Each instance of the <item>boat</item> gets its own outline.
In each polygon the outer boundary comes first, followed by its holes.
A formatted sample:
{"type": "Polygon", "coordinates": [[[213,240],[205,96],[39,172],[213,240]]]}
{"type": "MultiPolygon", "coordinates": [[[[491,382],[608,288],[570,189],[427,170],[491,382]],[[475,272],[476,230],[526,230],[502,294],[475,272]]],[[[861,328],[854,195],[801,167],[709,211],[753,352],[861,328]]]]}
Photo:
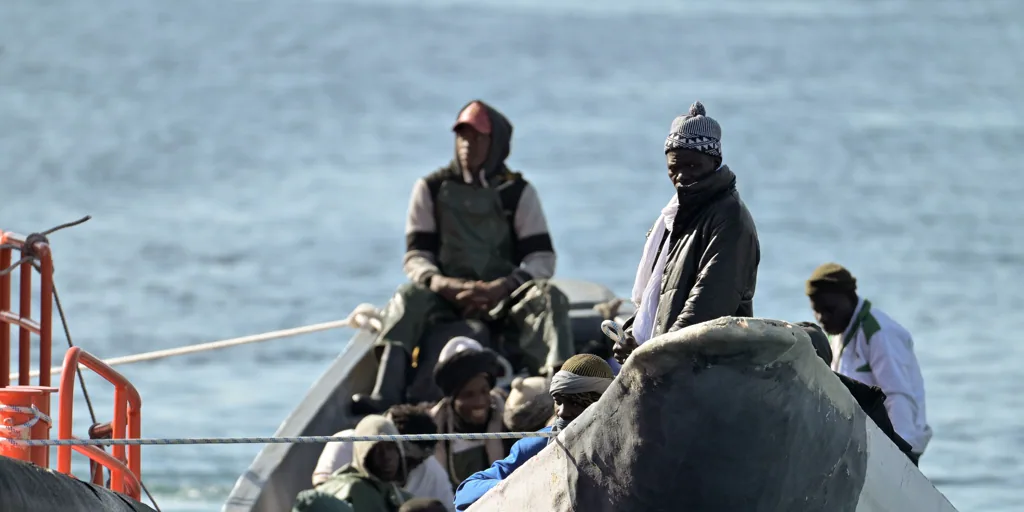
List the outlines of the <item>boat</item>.
{"type": "Polygon", "coordinates": [[[468,511],[507,512],[535,511],[558,512],[746,511],[957,512],[947,499],[871,419],[832,370],[822,362],[805,330],[788,322],[759,318],[721,317],[658,336],[633,351],[615,383],[549,444],[474,503],[468,511]]]}
{"type": "MultiPolygon", "coordinates": [[[[330,435],[347,428],[353,428],[359,420],[349,413],[352,394],[371,392],[376,378],[377,361],[372,349],[375,337],[371,329],[361,329],[351,339],[342,351],[275,432],[275,437],[330,435]]],[[[223,508],[224,512],[278,512],[290,509],[298,492],[311,487],[312,474],[323,448],[321,444],[272,444],[264,447],[237,480],[223,508]]],[[[604,320],[613,319],[621,322],[632,313],[632,302],[619,300],[610,289],[600,284],[581,280],[553,279],[553,283],[569,298],[572,328],[575,340],[590,340],[603,338],[601,325],[604,320]]],[[[445,339],[472,330],[471,326],[458,322],[435,327],[427,336],[445,339]]]]}
{"type": "MultiPolygon", "coordinates": [[[[0,421],[0,438],[50,440],[52,398],[58,398],[57,442],[79,439],[72,432],[77,373],[83,369],[95,372],[115,386],[114,409],[111,422],[94,421],[87,435],[92,439],[141,439],[141,397],[129,381],[106,362],[71,344],[58,371],[49,367],[53,332],[53,305],[61,306],[53,284],[53,261],[45,234],[33,234],[25,237],[0,230],[0,421]],[[18,327],[18,384],[10,383],[12,326],[18,327]],[[20,270],[19,312],[12,312],[12,270],[20,270]],[[39,320],[32,320],[34,269],[39,271],[39,320]],[[39,371],[31,371],[32,335],[39,337],[39,371]],[[52,386],[51,375],[60,371],[59,385],[52,386]],[[14,251],[19,251],[23,257],[13,262],[14,251]],[[35,386],[29,379],[38,374],[35,386]]],[[[142,477],[140,446],[113,446],[109,452],[97,446],[58,446],[56,472],[50,469],[50,449],[44,446],[26,446],[0,441],[0,488],[5,506],[23,510],[62,510],[153,511],[141,501],[146,488],[142,477]],[[88,458],[91,472],[88,479],[75,478],[71,471],[72,450],[88,458]]],[[[351,395],[372,390],[378,366],[373,345],[379,325],[368,308],[361,305],[349,318],[363,318],[358,331],[277,430],[274,437],[327,436],[355,425],[358,419],[350,414],[351,395]]],[[[858,411],[861,424],[861,485],[854,505],[857,512],[892,512],[912,510],[955,512],[955,508],[895,446],[858,411]]],[[[311,485],[311,477],[323,444],[266,444],[235,484],[222,509],[229,512],[276,512],[290,509],[297,494],[311,485]]],[[[621,324],[633,311],[631,301],[619,299],[608,287],[588,281],[557,279],[552,282],[569,297],[572,330],[577,341],[602,340],[609,319],[621,324]]],[[[536,477],[533,470],[516,474],[481,500],[481,506],[512,510],[525,501],[557,497],[559,489],[534,485],[530,479],[536,477]],[[534,489],[528,494],[515,489],[534,489]]],[[[794,327],[776,320],[726,318],[694,326],[656,339],[633,354],[661,354],[657,346],[671,341],[672,337],[700,337],[699,330],[716,323],[794,327]]],[[[423,346],[437,344],[431,338],[443,340],[480,329],[466,321],[432,327],[423,346]]],[[[565,468],[564,456],[551,446],[528,463],[537,469],[553,465],[565,468]]],[[[602,430],[583,415],[557,437],[563,443],[585,429],[602,430]]],[[[786,382],[823,383],[836,378],[820,362],[813,378],[793,379],[786,382]]],[[[834,402],[854,403],[848,392],[837,383],[839,387],[829,392],[834,402]]],[[[738,399],[755,401],[763,393],[732,391],[738,399]]],[[[620,406],[626,399],[607,395],[602,401],[620,406]]],[[[638,359],[632,356],[623,372],[634,372],[638,359]]],[[[839,433],[826,427],[818,430],[836,439],[839,433]]],[[[808,342],[804,359],[816,359],[808,342]]],[[[775,340],[790,336],[777,329],[775,340]]],[[[758,411],[763,406],[754,405],[743,410],[758,411]]],[[[346,319],[332,324],[353,326],[346,319]]],[[[743,386],[757,386],[757,382],[742,381],[743,386]]],[[[626,382],[641,382],[632,374],[626,382]]],[[[794,365],[805,370],[814,365],[794,365]]]]}
{"type": "MultiPolygon", "coordinates": [[[[955,508],[913,463],[858,408],[852,423],[859,424],[860,433],[844,460],[858,459],[860,463],[847,464],[846,475],[824,477],[832,487],[844,487],[845,494],[822,494],[818,499],[838,500],[846,504],[838,509],[854,512],[956,512],[955,508]]],[[[371,330],[360,330],[274,434],[281,437],[327,435],[354,426],[358,419],[349,414],[352,393],[369,392],[375,382],[377,363],[372,349],[375,335],[371,330]]],[[[316,444],[289,445],[266,445],[235,484],[222,510],[229,512],[273,512],[290,509],[297,493],[311,486],[311,476],[323,446],[316,444]]],[[[587,490],[577,484],[583,478],[576,475],[571,483],[566,477],[567,468],[575,467],[569,460],[587,460],[564,455],[556,448],[546,450],[527,463],[531,469],[517,472],[481,499],[471,510],[576,510],[565,501],[567,482],[581,498],[587,490]]],[[[618,299],[608,288],[590,281],[554,280],[570,299],[574,335],[584,340],[602,336],[602,326],[610,318],[621,324],[633,311],[631,302],[618,299]]],[[[810,395],[830,395],[830,400],[858,407],[848,392],[826,366],[820,364],[808,338],[798,363],[790,363],[803,372],[812,372],[815,376],[798,378],[788,384],[810,395]],[[806,389],[793,382],[810,383],[806,389]]],[[[658,338],[672,338],[717,322],[774,326],[775,332],[769,337],[793,345],[788,333],[799,329],[778,320],[724,318],[658,338]]],[[[599,422],[590,421],[601,402],[558,436],[562,443],[577,438],[584,429],[601,430],[609,418],[599,422]]],[[[751,403],[750,411],[758,411],[760,394],[736,390],[734,398],[751,403]]],[[[820,437],[842,440],[842,428],[824,426],[820,437]]],[[[597,489],[590,488],[589,506],[596,506],[606,482],[598,482],[597,489]]],[[[628,400],[622,396],[612,396],[607,399],[613,411],[628,400]]],[[[429,336],[452,336],[459,333],[439,328],[429,336]]],[[[823,425],[840,425],[834,415],[822,418],[823,425]]],[[[656,342],[633,354],[652,353],[656,342]]],[[[824,409],[812,408],[807,414],[812,416],[824,409]]],[[[754,474],[772,465],[753,467],[754,474]]],[[[626,429],[627,421],[612,430],[626,429]]],[[[759,381],[743,384],[748,387],[759,385],[759,381]]],[[[756,346],[758,339],[745,340],[756,346]]],[[[584,450],[595,445],[586,441],[584,450]]],[[[626,382],[639,382],[637,377],[626,382]]]]}
{"type": "MultiPolygon", "coordinates": [[[[95,419],[87,435],[91,439],[141,439],[141,398],[133,385],[110,365],[190,352],[197,345],[104,361],[69,343],[62,366],[51,367],[55,303],[63,319],[53,277],[53,260],[47,234],[85,222],[87,218],[26,236],[0,230],[0,437],[27,440],[51,440],[51,401],[58,398],[57,440],[79,440],[72,432],[76,378],[81,370],[92,371],[115,386],[113,420],[105,423],[95,419]],[[31,358],[34,345],[38,351],[38,369],[32,369],[31,358]],[[12,294],[14,275],[20,280],[17,299],[12,294]],[[17,361],[12,358],[12,341],[17,341],[17,361]],[[59,373],[59,386],[51,386],[51,377],[59,373]],[[12,362],[17,362],[17,373],[11,374],[12,362]],[[12,338],[11,327],[17,327],[17,336],[12,338]],[[37,320],[33,318],[33,307],[38,308],[37,320]],[[38,300],[33,300],[33,290],[38,291],[38,300]]],[[[41,492],[19,492],[19,510],[154,510],[141,502],[145,486],[141,475],[141,446],[113,446],[109,453],[99,446],[58,446],[56,472],[51,471],[49,447],[17,445],[0,440],[0,490],[33,488],[41,492]],[[71,473],[71,452],[85,455],[90,463],[90,479],[81,481],[71,473]]],[[[372,350],[375,334],[374,310],[362,304],[348,319],[298,329],[307,332],[356,324],[363,325],[277,430],[276,436],[328,435],[354,426],[358,419],[349,414],[352,393],[371,391],[378,365],[372,350]]],[[[266,444],[246,472],[241,475],[225,503],[224,510],[277,511],[290,509],[296,495],[310,486],[312,472],[322,450],[321,444],[266,444]]],[[[585,281],[557,280],[553,283],[567,295],[571,304],[570,316],[575,339],[602,340],[601,322],[632,313],[607,287],[585,281]]],[[[442,339],[479,332],[480,327],[467,322],[457,322],[433,328],[426,336],[442,339]]],[[[240,338],[203,345],[223,347],[239,345],[240,338]]],[[[276,338],[266,333],[248,338],[248,342],[276,338]]],[[[11,497],[4,497],[4,505],[11,505],[11,497]]]]}

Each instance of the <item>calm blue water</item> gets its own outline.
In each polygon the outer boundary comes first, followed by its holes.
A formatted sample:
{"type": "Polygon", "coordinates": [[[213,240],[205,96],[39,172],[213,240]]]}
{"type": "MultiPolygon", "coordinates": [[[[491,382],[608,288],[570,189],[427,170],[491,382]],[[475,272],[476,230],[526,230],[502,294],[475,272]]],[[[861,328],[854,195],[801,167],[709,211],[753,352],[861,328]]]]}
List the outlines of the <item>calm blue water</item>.
{"type": "MultiPolygon", "coordinates": [[[[1024,31],[1024,3],[1017,1],[635,1],[289,1],[2,0],[0,18],[0,229],[28,232],[92,213],[94,221],[54,236],[58,283],[77,343],[109,357],[336,319],[362,301],[381,304],[400,281],[405,210],[412,181],[451,158],[450,120],[467,100],[480,96],[502,109],[517,127],[511,162],[539,187],[560,254],[560,276],[602,281],[627,294],[646,229],[669,196],[661,147],[671,119],[698,98],[724,127],[724,152],[758,225],[763,250],[756,313],[796,321],[810,318],[802,282],[818,263],[837,259],[858,275],[863,293],[913,331],[927,384],[929,419],[936,433],[921,467],[961,511],[1012,511],[1024,508],[1024,443],[1021,384],[1024,290],[1013,284],[1024,270],[1024,186],[1019,166],[1024,156],[1024,31]]],[[[336,332],[123,368],[143,394],[145,436],[269,436],[349,335],[336,332]]],[[[215,510],[260,447],[146,447],[144,478],[165,511],[215,510]]],[[[90,391],[108,416],[109,389],[90,379],[90,391]]]]}

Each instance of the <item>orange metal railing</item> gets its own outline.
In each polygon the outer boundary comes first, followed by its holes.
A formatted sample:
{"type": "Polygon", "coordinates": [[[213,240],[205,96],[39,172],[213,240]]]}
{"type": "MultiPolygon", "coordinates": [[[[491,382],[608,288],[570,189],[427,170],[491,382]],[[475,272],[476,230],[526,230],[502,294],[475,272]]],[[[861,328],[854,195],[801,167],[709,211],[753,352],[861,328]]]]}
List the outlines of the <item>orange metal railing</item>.
{"type": "MultiPolygon", "coordinates": [[[[141,434],[141,398],[134,386],[123,376],[99,359],[78,347],[71,348],[65,353],[59,389],[50,387],[51,377],[52,321],[54,297],[52,252],[44,237],[37,235],[25,237],[0,230],[0,354],[0,410],[0,428],[4,437],[27,439],[50,439],[50,413],[51,392],[58,391],[58,439],[76,439],[72,434],[75,381],[80,366],[90,369],[114,385],[114,407],[110,438],[115,439],[138,439],[141,434]],[[18,384],[13,386],[11,382],[11,325],[18,326],[18,384]],[[39,337],[39,380],[37,386],[30,386],[32,335],[39,337]],[[34,264],[38,265],[40,272],[39,321],[31,319],[34,264]],[[14,270],[18,271],[20,282],[18,312],[13,312],[12,277],[14,270]],[[25,410],[46,420],[25,423],[29,416],[25,410]]],[[[59,446],[57,471],[71,476],[71,450],[87,456],[92,463],[100,465],[110,471],[109,489],[137,499],[141,499],[141,446],[113,446],[110,454],[96,446],[59,446]]],[[[49,467],[49,449],[45,447],[23,447],[4,443],[0,454],[31,462],[43,467],[49,467]]]]}
{"type": "MultiPolygon", "coordinates": [[[[75,376],[76,369],[80,364],[96,373],[115,386],[113,419],[111,423],[112,439],[138,439],[141,435],[141,397],[135,388],[126,378],[99,359],[78,347],[73,347],[66,353],[62,369],[59,397],[58,439],[74,439],[72,434],[75,376]]],[[[139,499],[139,486],[125,485],[126,478],[134,485],[141,479],[141,446],[136,445],[127,447],[116,445],[111,448],[111,454],[117,465],[110,464],[103,451],[78,450],[92,460],[106,466],[111,472],[110,489],[139,499]]],[[[58,446],[57,471],[71,475],[71,446],[58,446]]]]}
{"type": "MultiPolygon", "coordinates": [[[[139,478],[130,469],[125,463],[119,460],[99,447],[93,446],[74,446],[69,448],[86,456],[92,461],[111,471],[111,490],[123,493],[139,501],[141,494],[141,486],[139,478]],[[119,491],[113,487],[113,483],[114,475],[120,475],[124,477],[124,491],[119,491]]],[[[100,486],[104,486],[102,479],[98,481],[94,478],[93,483],[100,486]]]]}
{"type": "MultiPolygon", "coordinates": [[[[0,438],[19,439],[49,439],[52,420],[50,414],[51,395],[58,390],[51,387],[25,386],[10,386],[5,388],[0,388],[0,438]]],[[[0,442],[0,455],[34,463],[42,467],[49,467],[49,448],[44,446],[30,447],[0,442]]]]}
{"type": "Polygon", "coordinates": [[[18,270],[20,280],[19,313],[12,311],[12,272],[0,276],[0,389],[10,385],[9,377],[11,372],[11,325],[18,326],[18,351],[19,361],[18,384],[24,386],[30,385],[31,347],[32,334],[39,336],[39,386],[50,387],[51,375],[50,371],[52,338],[53,278],[53,266],[51,250],[48,243],[41,241],[33,242],[30,247],[25,247],[25,238],[13,233],[0,231],[0,271],[9,268],[14,262],[22,260],[22,254],[27,250],[38,260],[41,272],[40,285],[40,321],[32,320],[33,261],[29,260],[21,263],[18,270]],[[12,257],[16,254],[20,255],[17,260],[12,257]]]}

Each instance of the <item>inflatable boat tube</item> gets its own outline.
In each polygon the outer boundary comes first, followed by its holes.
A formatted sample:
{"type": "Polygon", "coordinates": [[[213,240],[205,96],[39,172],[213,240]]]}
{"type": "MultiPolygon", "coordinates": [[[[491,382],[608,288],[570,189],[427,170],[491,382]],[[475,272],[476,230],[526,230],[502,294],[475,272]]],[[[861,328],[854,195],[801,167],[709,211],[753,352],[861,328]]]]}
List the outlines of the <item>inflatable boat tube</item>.
{"type": "Polygon", "coordinates": [[[634,351],[607,392],[538,454],[470,507],[470,511],[634,512],[803,511],[870,512],[956,512],[946,499],[866,416],[845,387],[816,354],[805,331],[780,320],[730,318],[711,321],[657,337],[634,351]]]}
{"type": "Polygon", "coordinates": [[[22,461],[0,456],[0,510],[8,512],[156,512],[152,508],[133,499],[99,486],[22,461]]]}

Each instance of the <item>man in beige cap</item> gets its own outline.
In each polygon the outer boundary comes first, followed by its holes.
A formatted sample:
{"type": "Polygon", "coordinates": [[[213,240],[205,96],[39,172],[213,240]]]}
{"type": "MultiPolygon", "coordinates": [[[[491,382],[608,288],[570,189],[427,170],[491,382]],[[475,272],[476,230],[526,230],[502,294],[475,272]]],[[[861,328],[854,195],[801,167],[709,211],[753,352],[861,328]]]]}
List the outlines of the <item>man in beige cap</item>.
{"type": "Polygon", "coordinates": [[[536,431],[548,425],[553,418],[554,406],[554,401],[549,392],[547,378],[537,376],[524,378],[519,376],[513,380],[508,398],[506,399],[503,420],[505,427],[511,432],[521,432],[536,431]]]}

